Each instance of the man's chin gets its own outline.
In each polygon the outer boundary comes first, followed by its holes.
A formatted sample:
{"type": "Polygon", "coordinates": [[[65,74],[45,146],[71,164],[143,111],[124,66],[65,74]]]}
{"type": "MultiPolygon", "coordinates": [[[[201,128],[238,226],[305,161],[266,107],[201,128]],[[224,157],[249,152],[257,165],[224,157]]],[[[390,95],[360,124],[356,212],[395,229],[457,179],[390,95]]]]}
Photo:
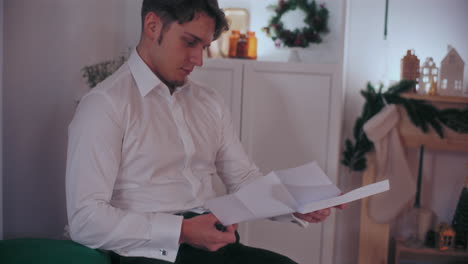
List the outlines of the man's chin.
{"type": "Polygon", "coordinates": [[[187,78],[182,79],[184,80],[175,80],[170,82],[171,86],[176,87],[182,86],[186,83],[187,79],[187,78]]]}

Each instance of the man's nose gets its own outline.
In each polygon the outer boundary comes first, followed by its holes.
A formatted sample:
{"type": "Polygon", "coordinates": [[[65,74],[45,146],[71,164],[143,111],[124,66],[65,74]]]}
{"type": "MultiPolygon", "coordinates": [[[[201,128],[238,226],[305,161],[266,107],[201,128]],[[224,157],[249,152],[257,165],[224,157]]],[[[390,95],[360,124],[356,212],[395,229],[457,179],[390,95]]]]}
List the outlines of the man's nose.
{"type": "Polygon", "coordinates": [[[203,49],[201,48],[199,49],[195,49],[191,52],[190,57],[190,62],[197,66],[201,67],[203,64],[203,49]]]}

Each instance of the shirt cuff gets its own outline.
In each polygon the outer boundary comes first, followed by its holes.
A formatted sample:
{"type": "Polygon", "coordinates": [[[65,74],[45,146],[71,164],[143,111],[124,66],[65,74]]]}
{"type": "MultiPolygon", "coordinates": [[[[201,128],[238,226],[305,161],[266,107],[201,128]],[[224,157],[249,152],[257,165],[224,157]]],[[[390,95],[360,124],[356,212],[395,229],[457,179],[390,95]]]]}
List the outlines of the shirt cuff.
{"type": "Polygon", "coordinates": [[[121,255],[128,256],[141,256],[151,258],[159,259],[171,262],[175,262],[178,253],[180,236],[183,218],[182,216],[163,213],[156,213],[150,215],[151,230],[150,228],[151,233],[149,236],[150,240],[142,247],[125,252],[115,252],[121,255]]]}

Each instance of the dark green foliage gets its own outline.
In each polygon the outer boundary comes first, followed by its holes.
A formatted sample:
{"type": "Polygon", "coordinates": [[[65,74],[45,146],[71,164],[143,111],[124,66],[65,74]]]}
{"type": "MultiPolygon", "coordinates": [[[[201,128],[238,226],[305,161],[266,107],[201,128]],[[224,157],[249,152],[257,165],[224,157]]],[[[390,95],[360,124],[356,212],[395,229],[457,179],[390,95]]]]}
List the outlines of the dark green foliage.
{"type": "Polygon", "coordinates": [[[380,112],[386,104],[393,104],[402,105],[406,111],[412,123],[426,133],[432,128],[438,134],[440,138],[444,138],[442,124],[453,130],[460,133],[468,133],[468,109],[463,110],[451,109],[439,110],[432,105],[422,100],[408,99],[401,97],[401,93],[409,91],[414,87],[414,82],[404,80],[392,86],[385,92],[383,92],[383,85],[377,90],[368,82],[366,89],[361,91],[361,95],[365,98],[365,102],[361,116],[357,118],[354,127],[353,135],[355,143],[348,139],[345,143],[345,149],[343,153],[343,157],[342,164],[348,167],[353,171],[362,171],[366,169],[366,154],[374,148],[373,144],[367,137],[363,129],[364,124],[376,114],[380,112]]]}
{"type": "Polygon", "coordinates": [[[462,111],[455,109],[445,109],[440,112],[440,119],[443,124],[453,130],[459,133],[468,133],[468,109],[462,110],[462,111]]]}
{"type": "Polygon", "coordinates": [[[94,65],[86,66],[81,69],[83,78],[85,78],[87,83],[90,88],[94,88],[97,84],[101,82],[117,70],[126,60],[126,56],[121,55],[117,59],[103,62],[94,65]]]}
{"type": "Polygon", "coordinates": [[[452,227],[453,227],[456,233],[455,246],[461,248],[466,249],[468,245],[468,188],[464,187],[460,195],[456,210],[454,216],[452,223],[452,227]]]}
{"type": "Polygon", "coordinates": [[[278,5],[270,6],[270,8],[274,10],[275,14],[270,20],[268,26],[264,27],[263,29],[267,34],[270,37],[279,45],[281,44],[288,47],[307,47],[312,43],[322,43],[322,35],[329,32],[328,26],[329,10],[322,4],[318,6],[314,0],[310,3],[306,0],[279,0],[278,5]],[[284,29],[284,25],[281,21],[281,18],[285,13],[297,9],[303,10],[306,15],[303,22],[308,26],[302,28],[298,28],[293,30],[284,29]],[[278,40],[281,43],[277,43],[278,40]]]}

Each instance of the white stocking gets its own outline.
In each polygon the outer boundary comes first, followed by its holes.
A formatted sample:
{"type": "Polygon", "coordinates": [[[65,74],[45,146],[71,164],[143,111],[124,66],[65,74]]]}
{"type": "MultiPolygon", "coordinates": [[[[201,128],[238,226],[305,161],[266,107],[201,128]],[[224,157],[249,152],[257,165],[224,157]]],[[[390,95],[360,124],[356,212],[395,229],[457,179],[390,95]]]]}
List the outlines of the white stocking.
{"type": "Polygon", "coordinates": [[[387,223],[393,220],[408,203],[415,197],[416,185],[414,178],[411,174],[407,161],[405,152],[401,142],[397,127],[399,119],[398,111],[395,105],[388,105],[380,112],[370,119],[364,126],[364,130],[367,136],[374,144],[377,158],[376,175],[376,181],[387,179],[390,181],[390,190],[386,192],[371,197],[369,203],[369,214],[377,223],[387,223]]]}

